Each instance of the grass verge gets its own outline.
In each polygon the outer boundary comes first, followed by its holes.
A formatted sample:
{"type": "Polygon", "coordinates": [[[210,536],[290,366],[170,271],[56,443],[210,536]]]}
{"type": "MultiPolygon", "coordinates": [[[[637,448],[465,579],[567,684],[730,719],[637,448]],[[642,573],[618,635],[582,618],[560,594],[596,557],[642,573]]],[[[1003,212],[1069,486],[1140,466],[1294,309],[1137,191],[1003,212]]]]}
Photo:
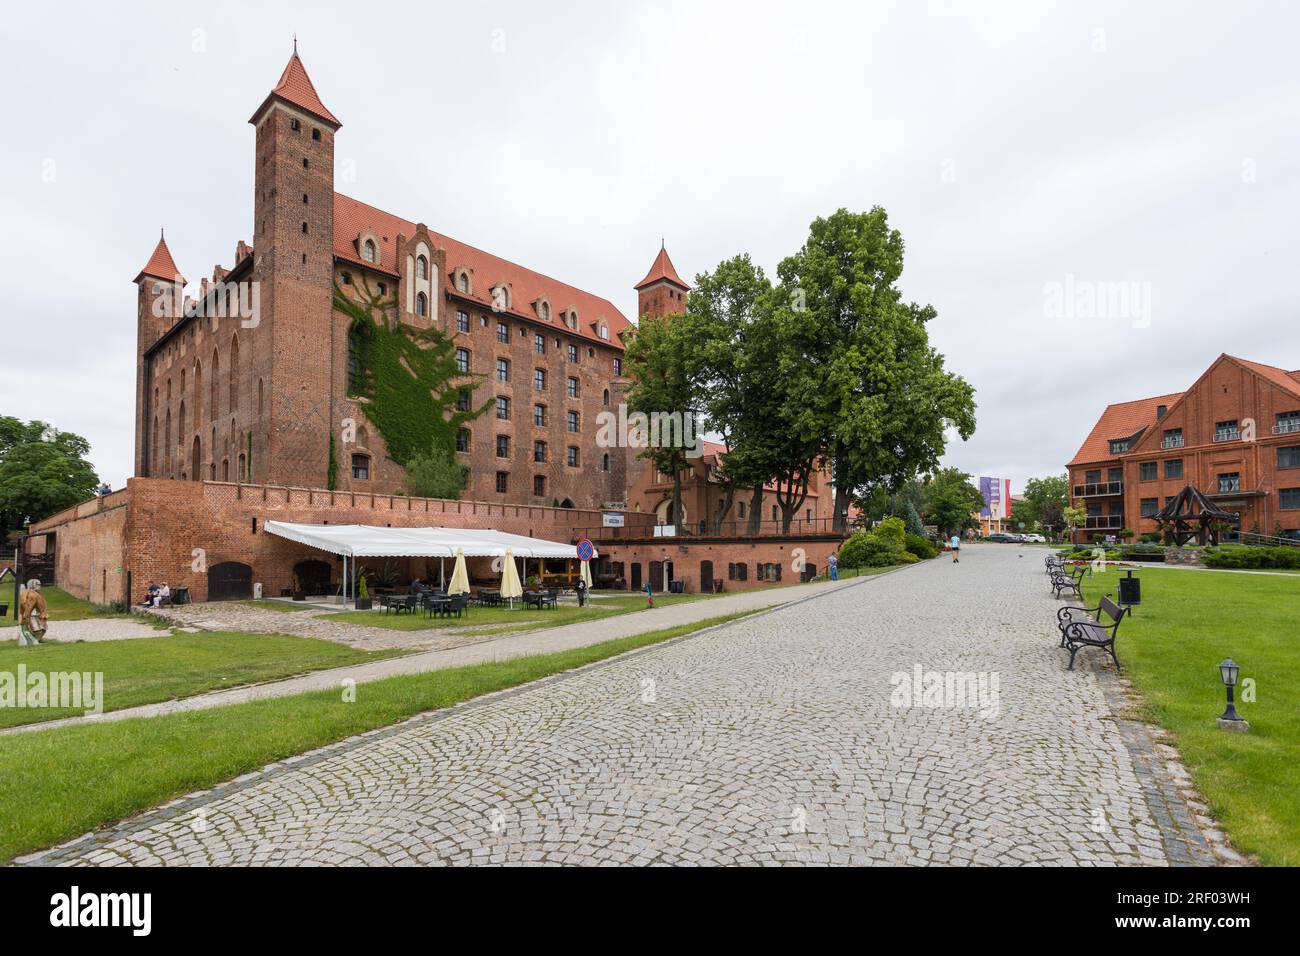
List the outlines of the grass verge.
{"type": "MultiPolygon", "coordinates": [[[[44,586],[41,590],[45,598],[49,620],[81,620],[93,618],[127,618],[133,616],[129,613],[114,611],[77,598],[54,586],[44,586]]],[[[3,585],[3,591],[0,595],[0,603],[5,603],[9,605],[7,613],[0,621],[0,627],[9,626],[17,626],[18,622],[14,615],[15,606],[11,579],[6,579],[3,585]]]]}
{"type": "MultiPolygon", "coordinates": [[[[1121,625],[1116,649],[1126,672],[1144,700],[1138,717],[1159,723],[1172,732],[1190,773],[1235,846],[1269,865],[1300,866],[1300,664],[1300,582],[1287,577],[1143,567],[1138,574],[1142,581],[1142,605],[1121,625]],[[1225,691],[1216,665],[1227,656],[1241,664],[1241,679],[1254,681],[1254,700],[1241,700],[1246,685],[1238,688],[1238,711],[1252,724],[1250,734],[1229,734],[1217,729],[1216,718],[1224,709],[1225,691]]],[[[1085,602],[1093,607],[1102,593],[1117,594],[1120,571],[1111,570],[1084,581],[1085,602]]]]}
{"type": "MultiPolygon", "coordinates": [[[[112,641],[43,644],[35,647],[20,647],[13,643],[0,645],[0,674],[17,675],[19,664],[25,665],[26,674],[62,672],[103,674],[103,710],[108,711],[187,697],[244,684],[280,679],[316,670],[365,662],[406,652],[358,650],[329,641],[294,636],[219,632],[112,641]]],[[[0,729],[84,714],[86,708],[18,707],[0,705],[0,729]]]]}
{"type": "Polygon", "coordinates": [[[60,842],[192,791],[205,789],[274,762],[423,712],[443,708],[477,696],[521,684],[752,614],[754,609],[562,652],[392,678],[356,685],[356,701],[345,704],[337,691],[324,691],[154,718],[57,728],[18,735],[0,741],[0,861],[60,842]]]}

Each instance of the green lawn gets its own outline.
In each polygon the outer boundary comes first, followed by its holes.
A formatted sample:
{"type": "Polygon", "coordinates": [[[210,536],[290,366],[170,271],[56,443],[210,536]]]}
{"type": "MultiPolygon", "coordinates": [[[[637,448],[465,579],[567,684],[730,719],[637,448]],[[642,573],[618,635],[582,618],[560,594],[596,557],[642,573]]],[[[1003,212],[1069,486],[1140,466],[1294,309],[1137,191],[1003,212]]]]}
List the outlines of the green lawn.
{"type": "Polygon", "coordinates": [[[744,612],[553,654],[398,677],[357,685],[355,702],[343,702],[338,691],[325,691],[162,717],[57,728],[12,736],[0,742],[0,863],[26,852],[63,841],[104,824],[135,814],[187,792],[204,789],[271,763],[411,716],[533,680],[756,612],[744,612]]]}
{"type": "MultiPolygon", "coordinates": [[[[1269,865],[1300,866],[1300,581],[1287,577],[1143,567],[1141,573],[1143,602],[1121,626],[1117,649],[1122,665],[1145,700],[1143,716],[1170,729],[1198,786],[1235,846],[1269,865]],[[1217,666],[1227,656],[1241,664],[1241,678],[1254,680],[1256,701],[1237,702],[1239,711],[1253,729],[1247,736],[1219,731],[1214,720],[1224,709],[1225,692],[1217,666]]],[[[1117,594],[1118,571],[1112,570],[1084,582],[1085,601],[1093,606],[1102,593],[1117,594]]]]}
{"type": "MultiPolygon", "coordinates": [[[[112,612],[75,597],[54,586],[44,586],[41,590],[45,598],[50,620],[81,620],[91,618],[124,618],[132,615],[122,612],[112,612]]],[[[0,622],[0,626],[16,626],[18,622],[14,615],[15,606],[11,579],[6,579],[0,590],[0,603],[5,603],[9,605],[7,613],[0,622]]]]}
{"type": "MultiPolygon", "coordinates": [[[[291,636],[212,632],[125,640],[70,643],[49,643],[33,647],[19,647],[13,641],[0,645],[0,672],[17,673],[18,664],[25,664],[27,673],[86,672],[103,673],[103,710],[113,710],[174,699],[243,684],[279,679],[323,668],[342,666],[400,654],[396,651],[366,652],[328,641],[291,636]]],[[[84,714],[84,709],[0,707],[0,728],[84,714]]]]}
{"type": "MultiPolygon", "coordinates": [[[[330,614],[326,619],[334,622],[359,624],[405,631],[440,629],[485,625],[497,625],[489,633],[511,633],[608,617],[647,608],[646,599],[643,595],[620,595],[616,597],[599,599],[580,609],[574,604],[562,604],[552,609],[526,609],[517,601],[514,608],[472,606],[460,618],[450,617],[429,618],[424,612],[406,613],[383,612],[377,608],[369,611],[349,611],[330,614]]],[[[655,607],[698,600],[705,600],[723,595],[685,594],[657,594],[654,598],[655,607]]]]}

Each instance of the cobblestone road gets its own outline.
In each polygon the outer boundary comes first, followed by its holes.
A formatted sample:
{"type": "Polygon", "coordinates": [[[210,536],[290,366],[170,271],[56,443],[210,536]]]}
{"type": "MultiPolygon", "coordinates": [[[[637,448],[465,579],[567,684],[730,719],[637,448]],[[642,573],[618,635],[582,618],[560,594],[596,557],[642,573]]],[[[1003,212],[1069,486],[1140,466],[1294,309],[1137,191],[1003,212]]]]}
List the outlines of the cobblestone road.
{"type": "Polygon", "coordinates": [[[1072,864],[1212,863],[1213,853],[1187,811],[1185,772],[1144,729],[1113,717],[1123,693],[1086,651],[1072,673],[1056,646],[1054,614],[1038,550],[993,546],[964,549],[960,565],[934,560],[769,613],[334,745],[24,861],[111,864],[729,863],[1072,864]],[[901,706],[896,671],[910,684],[917,669],[982,674],[987,696],[962,706],[901,706]]]}

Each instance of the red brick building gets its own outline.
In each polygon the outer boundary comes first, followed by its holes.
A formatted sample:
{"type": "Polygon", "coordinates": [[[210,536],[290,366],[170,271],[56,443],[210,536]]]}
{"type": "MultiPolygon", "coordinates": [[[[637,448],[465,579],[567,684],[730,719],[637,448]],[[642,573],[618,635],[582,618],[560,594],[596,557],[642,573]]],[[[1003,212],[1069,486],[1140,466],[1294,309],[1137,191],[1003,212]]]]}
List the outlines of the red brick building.
{"type": "Polygon", "coordinates": [[[1300,531],[1300,373],[1222,354],[1186,391],[1109,405],[1068,466],[1072,504],[1087,511],[1085,526],[1077,531],[1074,540],[1083,542],[1129,529],[1137,536],[1158,530],[1152,516],[1189,482],[1226,511],[1240,513],[1240,530],[1268,534],[1300,531]]]}
{"type": "MultiPolygon", "coordinates": [[[[244,596],[254,582],[275,596],[311,563],[324,586],[334,586],[336,559],[262,531],[265,520],[317,523],[491,528],[561,541],[593,536],[602,551],[597,574],[632,587],[678,580],[690,592],[723,579],[731,589],[799,579],[809,567],[821,568],[841,538],[827,533],[778,535],[770,525],[758,536],[663,537],[654,533],[655,511],[627,511],[628,489],[652,481],[638,449],[599,445],[598,415],[623,403],[622,335],[631,325],[610,301],[334,191],[334,145],[342,123],[322,102],[295,51],[277,84],[249,120],[256,130],[253,243],[237,242],[233,263],[201,281],[192,297],[163,237],[138,275],[135,475],[126,488],[35,524],[25,550],[53,581],[79,597],[105,604],[137,598],[150,580],[188,588],[193,599],[244,596]],[[386,299],[381,318],[388,329],[435,330],[451,342],[458,370],[456,406],[489,409],[456,431],[456,456],[468,469],[469,483],[462,501],[409,497],[404,470],[378,430],[370,399],[355,388],[359,359],[348,314],[334,307],[335,289],[357,301],[374,292],[386,299]]],[[[637,290],[641,315],[682,312],[688,290],[662,247],[637,290]]],[[[428,570],[406,563],[402,575],[429,577],[428,570]]]]}
{"type": "MultiPolygon", "coordinates": [[[[630,322],[610,301],[334,191],[334,140],[342,124],[323,104],[295,52],[278,83],[249,120],[255,128],[255,184],[252,245],[237,243],[234,263],[201,282],[192,301],[175,292],[185,283],[163,239],[139,274],[136,476],[286,484],[382,494],[404,490],[405,476],[351,385],[357,372],[348,316],[333,307],[334,288],[357,298],[363,288],[389,297],[384,321],[439,331],[454,343],[464,407],[492,406],[457,434],[456,454],[469,469],[467,495],[480,500],[600,508],[625,501],[626,456],[596,446],[595,415],[622,400],[621,337],[630,322]],[[230,308],[231,299],[257,306],[256,316],[230,308]]],[[[673,294],[672,279],[646,279],[643,305],[673,294]]]]}

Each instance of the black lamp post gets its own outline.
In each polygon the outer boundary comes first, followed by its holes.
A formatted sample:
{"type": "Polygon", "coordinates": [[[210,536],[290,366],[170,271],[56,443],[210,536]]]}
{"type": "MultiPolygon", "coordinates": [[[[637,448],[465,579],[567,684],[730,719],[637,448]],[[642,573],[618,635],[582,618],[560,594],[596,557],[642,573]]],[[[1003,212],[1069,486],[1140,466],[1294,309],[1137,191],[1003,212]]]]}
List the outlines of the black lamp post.
{"type": "Polygon", "coordinates": [[[1219,665],[1221,678],[1226,688],[1226,694],[1227,702],[1225,711],[1218,719],[1218,723],[1221,729],[1239,731],[1249,730],[1249,724],[1238,713],[1235,707],[1233,689],[1238,682],[1240,668],[1238,664],[1230,658],[1225,658],[1219,665]]]}

